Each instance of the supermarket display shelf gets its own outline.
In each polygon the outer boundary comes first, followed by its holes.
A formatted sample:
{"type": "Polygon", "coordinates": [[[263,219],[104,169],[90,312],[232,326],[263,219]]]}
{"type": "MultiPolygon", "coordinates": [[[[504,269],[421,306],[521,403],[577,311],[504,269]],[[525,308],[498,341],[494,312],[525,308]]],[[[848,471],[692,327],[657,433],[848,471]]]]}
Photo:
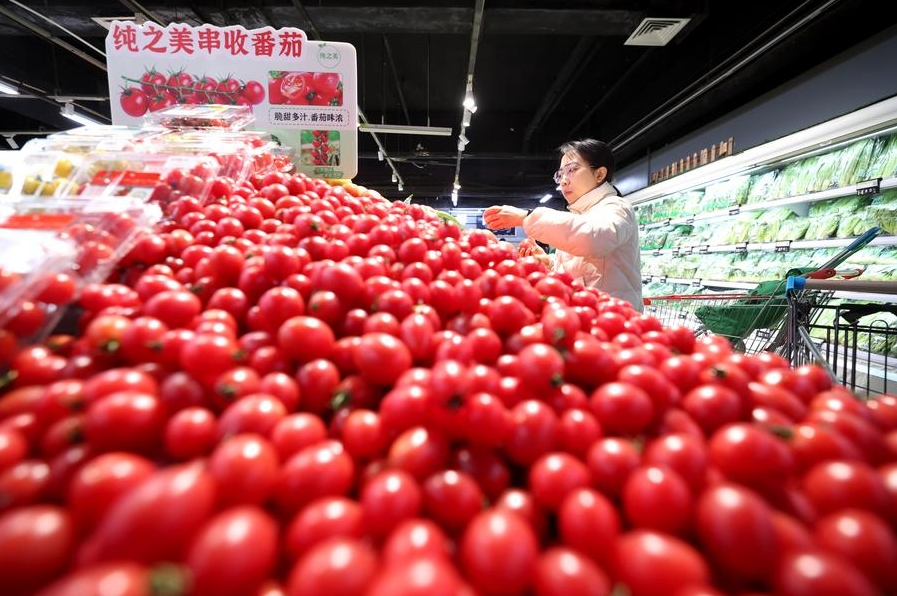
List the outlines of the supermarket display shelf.
{"type": "MultiPolygon", "coordinates": [[[[866,183],[857,184],[800,195],[767,201],[742,205],[732,205],[723,209],[716,210],[674,218],[669,218],[659,221],[640,225],[638,229],[643,230],[672,225],[691,225],[699,221],[708,222],[738,215],[747,212],[785,207],[790,207],[800,215],[806,216],[808,206],[813,203],[826,200],[864,194],[866,183]]],[[[888,178],[880,181],[879,190],[897,188],[897,178],[888,178]]]]}
{"type": "MultiPolygon", "coordinates": [[[[847,246],[857,238],[851,237],[846,238],[834,238],[819,240],[781,240],[773,242],[743,243],[720,245],[694,245],[660,249],[643,249],[640,254],[647,256],[654,256],[669,255],[673,257],[697,254],[754,251],[779,252],[786,252],[790,250],[833,248],[842,248],[847,246]]],[[[867,246],[892,246],[897,245],[897,236],[887,235],[873,239],[867,246]]]]}
{"type": "Polygon", "coordinates": [[[756,288],[757,282],[746,282],[713,280],[676,278],[660,276],[647,276],[642,280],[645,282],[655,282],[686,285],[694,287],[745,290],[750,290],[756,288]]]}

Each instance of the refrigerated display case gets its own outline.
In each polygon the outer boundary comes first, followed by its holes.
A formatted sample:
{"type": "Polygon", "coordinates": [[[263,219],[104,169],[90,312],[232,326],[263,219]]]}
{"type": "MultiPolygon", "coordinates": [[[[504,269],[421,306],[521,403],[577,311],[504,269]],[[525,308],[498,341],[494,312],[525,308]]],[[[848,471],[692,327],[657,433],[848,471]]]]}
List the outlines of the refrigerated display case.
{"type": "Polygon", "coordinates": [[[863,279],[887,280],[897,278],[897,98],[890,99],[685,173],[628,195],[639,216],[645,295],[678,290],[695,292],[710,289],[749,289],[764,279],[782,278],[795,263],[823,262],[870,227],[879,226],[886,232],[845,265],[863,268],[863,279]]]}

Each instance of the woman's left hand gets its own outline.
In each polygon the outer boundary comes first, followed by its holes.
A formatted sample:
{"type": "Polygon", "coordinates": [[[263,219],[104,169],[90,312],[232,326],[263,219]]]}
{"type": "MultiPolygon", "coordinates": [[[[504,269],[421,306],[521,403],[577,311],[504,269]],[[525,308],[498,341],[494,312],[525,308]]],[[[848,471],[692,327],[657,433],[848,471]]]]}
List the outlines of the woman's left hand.
{"type": "Polygon", "coordinates": [[[484,210],[483,217],[484,222],[489,229],[507,229],[522,225],[523,220],[527,214],[526,210],[507,205],[489,207],[484,210]]]}

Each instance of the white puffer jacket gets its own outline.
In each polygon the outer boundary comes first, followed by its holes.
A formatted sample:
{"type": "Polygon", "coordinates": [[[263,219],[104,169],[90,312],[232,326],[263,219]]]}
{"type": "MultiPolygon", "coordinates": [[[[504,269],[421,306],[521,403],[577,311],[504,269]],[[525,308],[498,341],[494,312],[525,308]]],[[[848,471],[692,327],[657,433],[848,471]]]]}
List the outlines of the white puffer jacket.
{"type": "Polygon", "coordinates": [[[527,235],[556,249],[551,256],[553,269],[567,272],[587,285],[595,287],[611,295],[629,301],[640,313],[643,309],[640,268],[640,258],[637,220],[631,204],[624,198],[617,196],[612,185],[605,182],[570,204],[567,212],[546,208],[536,208],[523,220],[523,228],[527,235]]]}

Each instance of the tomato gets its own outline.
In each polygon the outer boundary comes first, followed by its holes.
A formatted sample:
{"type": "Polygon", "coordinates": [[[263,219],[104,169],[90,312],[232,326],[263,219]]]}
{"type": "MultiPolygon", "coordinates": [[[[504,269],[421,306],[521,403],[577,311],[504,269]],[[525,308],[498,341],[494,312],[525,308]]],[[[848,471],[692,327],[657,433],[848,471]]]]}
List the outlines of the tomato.
{"type": "Polygon", "coordinates": [[[399,523],[387,536],[384,541],[381,550],[382,561],[385,565],[402,564],[412,559],[425,558],[443,558],[450,561],[452,554],[452,545],[444,530],[431,520],[423,518],[412,518],[399,523]]]}
{"type": "Polygon", "coordinates": [[[119,101],[124,112],[129,116],[137,118],[142,116],[147,112],[148,106],[148,101],[146,93],[138,87],[128,87],[121,92],[119,101]]]}
{"type": "Polygon", "coordinates": [[[353,485],[355,470],[354,463],[339,441],[327,440],[322,442],[305,447],[290,457],[280,468],[274,492],[275,502],[287,513],[294,513],[313,500],[321,497],[346,495],[353,485]]]}
{"type": "Polygon", "coordinates": [[[411,368],[413,360],[411,352],[400,339],[385,333],[364,333],[352,354],[354,363],[362,377],[376,385],[387,387],[393,385],[402,373],[411,368]]]}
{"type": "Polygon", "coordinates": [[[825,461],[817,464],[808,470],[801,480],[804,491],[816,510],[821,515],[849,507],[867,510],[880,515],[887,515],[889,510],[889,502],[887,490],[883,480],[871,466],[865,463],[856,461],[825,461]]]}
{"type": "Polygon", "coordinates": [[[661,435],[649,442],[645,447],[643,454],[643,460],[646,464],[666,466],[676,471],[687,484],[694,494],[701,490],[704,485],[709,459],[704,442],[690,435],[682,433],[672,433],[661,435]]]}
{"type": "Polygon", "coordinates": [[[884,593],[897,593],[897,568],[893,564],[897,559],[897,538],[887,523],[881,518],[866,511],[855,509],[844,509],[825,516],[818,520],[813,530],[813,536],[818,546],[825,550],[842,556],[853,564],[884,593]]]}
{"type": "Polygon", "coordinates": [[[348,538],[333,538],[318,544],[311,549],[294,564],[290,572],[286,592],[287,596],[317,596],[325,594],[338,594],[348,596],[362,596],[377,572],[377,557],[371,546],[358,539],[348,538]]]}
{"type": "Polygon", "coordinates": [[[418,426],[407,429],[395,438],[389,448],[386,460],[394,467],[409,472],[419,481],[444,468],[449,458],[449,444],[444,434],[436,430],[422,426],[418,426]]]}
{"type": "Polygon", "coordinates": [[[443,470],[432,475],[425,479],[422,485],[424,510],[430,518],[437,522],[450,533],[463,529],[472,518],[481,510],[485,497],[473,477],[463,472],[452,470],[443,470]]]}
{"type": "MultiPolygon", "coordinates": [[[[251,105],[259,105],[265,98],[265,89],[261,82],[250,80],[244,84],[242,91],[242,96],[246,98],[251,105]]],[[[270,103],[274,103],[273,99],[270,103]]]]}
{"type": "Polygon", "coordinates": [[[50,479],[50,467],[45,461],[34,459],[24,459],[0,473],[0,511],[31,504],[40,501],[48,491],[50,479]]]}
{"type": "Polygon", "coordinates": [[[490,509],[480,513],[470,521],[460,540],[458,554],[461,567],[473,588],[485,594],[508,595],[524,593],[532,584],[535,565],[538,559],[539,546],[534,531],[522,518],[511,512],[498,509],[490,509]]]}
{"type": "Polygon", "coordinates": [[[439,557],[420,556],[406,562],[389,565],[380,571],[374,579],[371,588],[366,592],[366,596],[393,596],[400,594],[407,596],[455,596],[474,595],[469,586],[465,585],[456,568],[446,559],[439,557]]]}
{"type": "Polygon", "coordinates": [[[335,337],[333,331],[326,323],[314,317],[304,316],[295,316],[285,321],[277,331],[277,344],[287,356],[302,364],[321,358],[326,358],[333,352],[335,337]]]}
{"type": "Polygon", "coordinates": [[[21,432],[11,428],[0,430],[0,473],[25,459],[29,448],[26,439],[21,432]]]}
{"type": "Polygon", "coordinates": [[[399,469],[384,469],[367,480],[361,488],[360,501],[364,514],[365,524],[369,533],[378,538],[386,536],[403,521],[417,517],[423,508],[423,491],[419,483],[411,474],[399,469]]]}
{"type": "Polygon", "coordinates": [[[364,519],[362,507],[357,501],[339,496],[328,496],[312,501],[298,513],[288,524],[285,531],[284,544],[286,550],[293,560],[297,559],[318,543],[333,537],[360,538],[364,537],[365,531],[364,519]]]}
{"type": "Polygon", "coordinates": [[[154,395],[128,390],[108,394],[89,404],[84,421],[84,432],[87,443],[96,451],[128,451],[149,455],[157,453],[161,446],[166,420],[166,414],[160,400],[154,395]]]}
{"type": "Polygon", "coordinates": [[[672,469],[664,466],[645,465],[633,470],[623,485],[622,496],[623,510],[632,527],[650,529],[672,534],[681,534],[687,527],[691,519],[693,500],[689,487],[683,478],[672,469]]]}
{"type": "Polygon", "coordinates": [[[468,473],[475,479],[487,498],[493,499],[499,496],[510,484],[510,472],[506,461],[495,451],[491,448],[480,446],[470,445],[457,447],[452,454],[451,463],[452,468],[468,473]]]}
{"type": "Polygon", "coordinates": [[[853,565],[838,555],[814,550],[787,552],[777,564],[773,580],[773,586],[777,595],[786,596],[819,596],[824,594],[862,596],[874,596],[879,593],[864,575],[853,565]]]}
{"type": "Polygon", "coordinates": [[[117,499],[99,523],[95,531],[81,547],[80,561],[84,564],[115,560],[130,560],[144,563],[177,560],[183,555],[191,539],[213,513],[215,506],[216,493],[214,480],[200,463],[173,465],[157,471],[117,499]],[[144,539],[133,540],[138,535],[144,539]]]}
{"type": "Polygon", "coordinates": [[[818,463],[831,460],[862,460],[863,456],[857,447],[849,440],[833,429],[829,425],[816,423],[818,424],[800,424],[794,427],[789,438],[790,448],[796,460],[797,469],[804,472],[818,463]]]}
{"type": "Polygon", "coordinates": [[[510,460],[516,464],[529,465],[545,453],[553,450],[558,441],[559,425],[558,417],[548,405],[540,401],[532,399],[521,402],[512,408],[510,412],[512,424],[510,433],[504,444],[503,448],[510,460]]]}
{"type": "Polygon", "coordinates": [[[0,575],[3,579],[4,593],[17,594],[32,593],[35,589],[60,575],[66,568],[75,550],[75,535],[74,524],[68,512],[59,507],[48,505],[33,505],[15,509],[0,514],[0,575]]]}
{"type": "Polygon", "coordinates": [[[549,452],[538,458],[529,468],[528,486],[537,504],[550,510],[556,510],[568,494],[575,489],[589,487],[592,483],[590,470],[581,460],[567,453],[549,452]]]}
{"type": "Polygon", "coordinates": [[[200,528],[189,547],[185,559],[186,567],[190,570],[192,583],[190,594],[197,596],[238,596],[255,593],[273,570],[277,561],[278,529],[276,521],[264,510],[251,506],[238,506],[221,511],[200,528]]]}
{"type": "Polygon", "coordinates": [[[586,455],[586,462],[591,472],[594,485],[606,494],[612,497],[620,495],[626,479],[629,475],[639,464],[641,460],[641,456],[635,445],[630,441],[621,438],[611,437],[605,437],[595,442],[589,449],[586,455]]]}
{"type": "Polygon", "coordinates": [[[686,393],[683,397],[682,404],[682,409],[689,414],[702,429],[708,435],[725,424],[736,422],[741,418],[744,410],[742,399],[737,392],[725,386],[713,384],[701,384],[686,393]]]}
{"type": "Polygon", "coordinates": [[[183,574],[172,569],[157,572],[151,571],[149,567],[134,562],[116,561],[79,567],[38,592],[38,596],[77,596],[102,594],[106,596],[154,596],[154,584],[167,585],[180,585],[185,581],[183,574]]]}
{"type": "Polygon", "coordinates": [[[711,436],[707,446],[710,460],[726,477],[733,481],[748,485],[755,485],[769,481],[778,482],[790,476],[795,467],[794,458],[786,443],[771,433],[755,425],[746,423],[735,423],[720,428],[711,436]]]}
{"type": "Polygon", "coordinates": [[[217,445],[209,457],[207,465],[208,472],[214,480],[220,505],[260,505],[265,503],[273,493],[278,479],[279,461],[275,448],[270,442],[261,436],[247,433],[229,437],[217,445]]]}
{"type": "Polygon", "coordinates": [[[710,574],[707,564],[699,552],[689,544],[677,538],[663,533],[646,530],[633,530],[623,535],[616,541],[614,570],[616,579],[628,588],[632,596],[665,596],[690,585],[703,585],[709,582],[710,574]]]}
{"type": "Polygon", "coordinates": [[[779,555],[776,530],[772,518],[772,510],[762,498],[749,490],[734,484],[726,484],[708,488],[698,499],[695,511],[695,523],[700,540],[710,558],[724,574],[744,580],[763,581],[768,580],[779,555]]]}
{"type": "Polygon", "coordinates": [[[563,544],[588,556],[606,568],[612,563],[613,547],[621,531],[621,520],[615,505],[603,494],[591,488],[580,488],[569,492],[557,509],[558,534],[563,544]]]}
{"type": "Polygon", "coordinates": [[[573,549],[562,547],[552,547],[542,552],[537,560],[534,578],[535,592],[541,596],[608,596],[611,592],[611,582],[607,573],[597,564],[573,549]]]}
{"type": "Polygon", "coordinates": [[[590,395],[589,399],[591,408],[602,428],[609,434],[631,435],[636,434],[646,429],[654,417],[655,413],[653,402],[650,396],[642,389],[636,385],[626,382],[615,381],[603,384],[590,395]]]}

